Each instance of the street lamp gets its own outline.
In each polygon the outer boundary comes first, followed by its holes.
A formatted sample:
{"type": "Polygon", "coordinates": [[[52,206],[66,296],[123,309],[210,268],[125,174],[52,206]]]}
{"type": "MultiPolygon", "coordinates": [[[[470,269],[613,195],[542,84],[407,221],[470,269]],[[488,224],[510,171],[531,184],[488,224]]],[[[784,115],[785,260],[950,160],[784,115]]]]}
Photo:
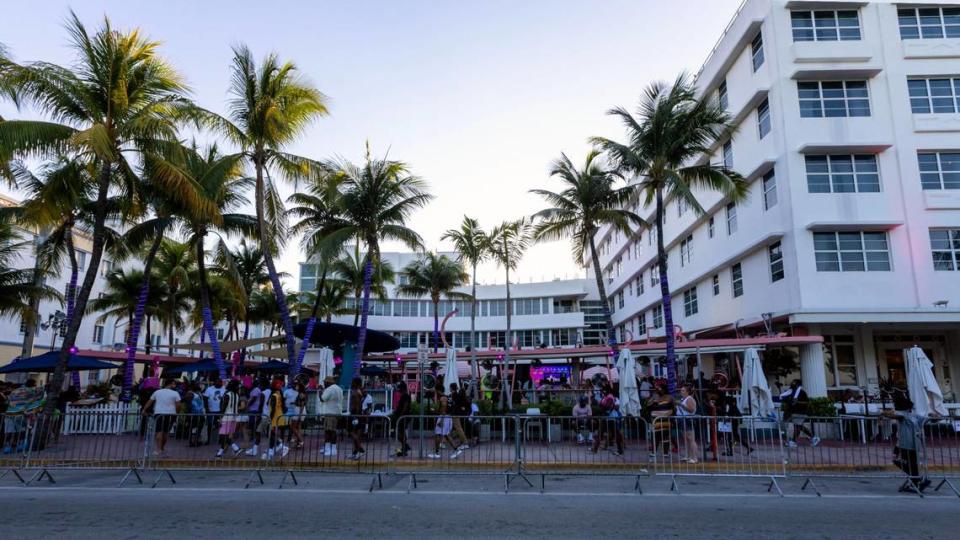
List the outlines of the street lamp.
{"type": "Polygon", "coordinates": [[[67,326],[68,322],[67,321],[66,314],[60,310],[56,310],[54,314],[49,314],[47,320],[39,324],[43,330],[52,329],[52,334],[50,350],[54,350],[56,337],[59,331],[67,326]]]}

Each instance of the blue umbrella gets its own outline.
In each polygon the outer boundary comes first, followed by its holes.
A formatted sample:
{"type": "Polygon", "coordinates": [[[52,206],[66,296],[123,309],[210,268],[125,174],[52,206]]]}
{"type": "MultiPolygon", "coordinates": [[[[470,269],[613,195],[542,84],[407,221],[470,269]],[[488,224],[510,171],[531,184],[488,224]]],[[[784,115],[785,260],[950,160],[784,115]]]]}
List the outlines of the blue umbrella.
{"type": "MultiPolygon", "coordinates": [[[[25,373],[32,372],[37,373],[54,371],[61,355],[61,351],[51,351],[35,356],[17,360],[6,366],[0,368],[0,373],[25,373]]],[[[120,367],[116,364],[109,363],[91,356],[73,355],[68,360],[67,371],[99,370],[114,369],[120,367]]]]}

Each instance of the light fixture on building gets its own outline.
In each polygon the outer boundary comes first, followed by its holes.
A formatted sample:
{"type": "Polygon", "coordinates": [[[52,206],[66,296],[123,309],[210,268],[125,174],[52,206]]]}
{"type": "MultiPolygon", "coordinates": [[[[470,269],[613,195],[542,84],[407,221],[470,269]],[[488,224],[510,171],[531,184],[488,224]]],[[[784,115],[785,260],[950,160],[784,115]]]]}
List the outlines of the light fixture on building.
{"type": "Polygon", "coordinates": [[[940,300],[933,303],[934,308],[935,307],[942,308],[947,308],[949,301],[950,300],[940,300]]]}

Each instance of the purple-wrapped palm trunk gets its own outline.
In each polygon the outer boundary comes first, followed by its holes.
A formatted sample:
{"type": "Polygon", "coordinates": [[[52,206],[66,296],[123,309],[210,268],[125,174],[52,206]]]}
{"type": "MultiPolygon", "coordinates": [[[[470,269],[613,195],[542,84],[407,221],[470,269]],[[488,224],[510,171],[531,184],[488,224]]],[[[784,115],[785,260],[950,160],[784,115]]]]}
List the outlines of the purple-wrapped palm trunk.
{"type": "MultiPolygon", "coordinates": [[[[73,315],[75,304],[75,299],[78,277],[78,269],[76,264],[71,264],[71,274],[67,289],[67,312],[65,322],[68,324],[71,320],[73,315]]],[[[71,371],[71,383],[77,390],[81,390],[81,382],[79,372],[71,371]]],[[[71,361],[75,359],[76,355],[74,348],[70,350],[71,361]]]]}
{"type": "Polygon", "coordinates": [[[217,339],[213,323],[212,313],[209,307],[202,307],[202,314],[204,329],[210,341],[216,367],[218,371],[218,377],[222,380],[227,380],[227,375],[219,343],[217,339]]]}
{"type": "Polygon", "coordinates": [[[124,375],[120,401],[124,402],[128,402],[132,400],[132,392],[136,354],[136,350],[149,292],[149,280],[144,280],[135,309],[133,322],[130,329],[125,350],[126,356],[124,367],[124,375]]]}

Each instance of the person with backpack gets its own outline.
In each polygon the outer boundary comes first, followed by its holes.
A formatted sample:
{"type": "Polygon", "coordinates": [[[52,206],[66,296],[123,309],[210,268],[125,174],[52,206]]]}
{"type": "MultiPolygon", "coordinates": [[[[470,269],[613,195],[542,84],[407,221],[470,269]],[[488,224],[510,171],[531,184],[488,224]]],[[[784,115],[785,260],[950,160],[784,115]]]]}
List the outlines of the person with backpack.
{"type": "Polygon", "coordinates": [[[793,379],[787,391],[780,395],[782,406],[784,423],[793,426],[792,434],[787,443],[788,447],[795,449],[798,445],[798,440],[801,433],[806,434],[811,440],[811,445],[815,447],[820,443],[820,438],[815,435],[806,425],[808,414],[809,399],[807,393],[803,390],[800,379],[793,379]]]}

